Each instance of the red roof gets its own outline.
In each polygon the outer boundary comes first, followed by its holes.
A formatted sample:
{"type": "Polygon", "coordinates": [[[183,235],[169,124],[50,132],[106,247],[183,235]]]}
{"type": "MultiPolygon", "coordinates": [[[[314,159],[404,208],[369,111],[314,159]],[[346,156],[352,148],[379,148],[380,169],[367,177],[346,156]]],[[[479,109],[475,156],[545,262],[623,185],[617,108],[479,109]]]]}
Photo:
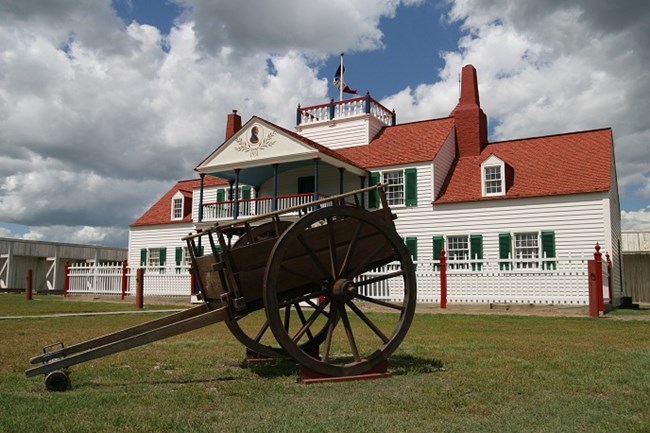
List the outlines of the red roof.
{"type": "Polygon", "coordinates": [[[491,143],[485,146],[479,157],[463,157],[458,159],[446,184],[435,203],[443,203],[512,198],[547,196],[606,191],[610,190],[612,147],[612,133],[611,128],[491,143]],[[481,189],[481,172],[480,165],[491,155],[498,157],[513,169],[513,178],[504,196],[483,197],[481,189]]]}
{"type": "Polygon", "coordinates": [[[428,161],[432,161],[452,130],[454,123],[454,118],[442,118],[384,127],[376,137],[367,145],[337,149],[337,153],[355,162],[363,168],[368,168],[428,161]]]}
{"type": "MultiPolygon", "coordinates": [[[[186,200],[192,200],[192,190],[200,187],[200,179],[195,179],[191,180],[180,180],[139,218],[130,227],[149,225],[186,223],[192,221],[191,206],[185,208],[190,210],[184,215],[183,219],[176,220],[172,220],[171,216],[172,206],[172,198],[179,190],[186,200]]],[[[226,180],[211,176],[204,176],[204,187],[223,185],[229,185],[226,180]]]]}

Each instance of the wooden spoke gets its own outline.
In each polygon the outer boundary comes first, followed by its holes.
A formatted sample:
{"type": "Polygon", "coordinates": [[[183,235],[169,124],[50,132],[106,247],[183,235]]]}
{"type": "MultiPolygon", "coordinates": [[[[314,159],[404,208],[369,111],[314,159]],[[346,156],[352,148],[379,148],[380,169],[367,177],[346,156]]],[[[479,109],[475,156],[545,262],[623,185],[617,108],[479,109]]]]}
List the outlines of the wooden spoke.
{"type": "Polygon", "coordinates": [[[347,250],[339,271],[337,277],[339,277],[345,273],[347,269],[349,263],[354,254],[361,231],[362,226],[363,224],[361,220],[357,220],[357,224],[355,228],[347,250]]]}
{"type": "Polygon", "coordinates": [[[267,331],[269,327],[269,322],[267,318],[264,323],[262,327],[258,333],[254,338],[254,341],[259,342],[264,335],[266,331],[267,331]]]}
{"type": "Polygon", "coordinates": [[[356,287],[360,287],[379,282],[404,275],[406,273],[402,270],[396,271],[391,273],[385,274],[370,278],[362,280],[356,281],[352,284],[356,287]]]}
{"type": "Polygon", "coordinates": [[[327,332],[324,344],[322,359],[326,363],[329,359],[329,358],[334,330],[337,324],[337,320],[334,319],[337,315],[338,308],[333,308],[331,316],[329,320],[327,332]]]}
{"type": "Polygon", "coordinates": [[[298,235],[297,238],[303,247],[305,251],[310,257],[314,263],[318,268],[322,274],[323,278],[331,278],[331,276],[326,268],[318,258],[314,252],[309,246],[302,235],[298,235]]]}
{"type": "Polygon", "coordinates": [[[330,216],[325,220],[327,221],[329,253],[330,261],[330,272],[333,277],[337,277],[337,264],[336,247],[336,243],[334,235],[334,225],[333,220],[330,216]]]}
{"type": "Polygon", "coordinates": [[[386,239],[381,247],[376,249],[370,254],[366,256],[361,264],[357,266],[357,268],[349,275],[355,276],[359,275],[364,272],[364,271],[368,266],[386,247],[390,245],[389,239],[386,239]]]}
{"type": "Polygon", "coordinates": [[[338,307],[344,327],[348,341],[354,357],[355,362],[360,362],[361,360],[359,353],[353,333],[352,328],[347,315],[344,304],[339,304],[338,307]]]}
{"type": "Polygon", "coordinates": [[[359,299],[378,305],[384,306],[393,309],[401,311],[405,310],[403,309],[405,308],[401,305],[388,302],[373,298],[368,297],[360,294],[355,294],[355,298],[359,299]]]}
{"type": "Polygon", "coordinates": [[[329,300],[326,300],[312,313],[307,321],[303,322],[303,327],[296,333],[292,339],[295,342],[299,341],[302,336],[308,331],[315,321],[321,314],[325,315],[325,308],[329,305],[329,300]]]}
{"type": "Polygon", "coordinates": [[[288,305],[295,304],[302,302],[306,302],[315,307],[317,307],[317,304],[313,303],[312,299],[319,298],[320,296],[324,296],[327,292],[326,290],[321,290],[316,292],[315,292],[304,295],[287,300],[278,304],[280,308],[284,307],[288,305]]]}
{"type": "Polygon", "coordinates": [[[289,331],[291,312],[291,304],[285,307],[285,315],[284,326],[286,331],[288,332],[289,331]]]}
{"type": "Polygon", "coordinates": [[[369,319],[351,300],[347,300],[346,303],[365,324],[385,343],[389,342],[389,338],[369,319]]]}
{"type": "MultiPolygon", "coordinates": [[[[294,306],[303,326],[306,324],[306,320],[303,312],[302,309],[299,304],[295,304],[294,306]]],[[[313,336],[311,332],[308,327],[306,334],[307,332],[307,336],[310,341],[313,341],[313,336]]]]}

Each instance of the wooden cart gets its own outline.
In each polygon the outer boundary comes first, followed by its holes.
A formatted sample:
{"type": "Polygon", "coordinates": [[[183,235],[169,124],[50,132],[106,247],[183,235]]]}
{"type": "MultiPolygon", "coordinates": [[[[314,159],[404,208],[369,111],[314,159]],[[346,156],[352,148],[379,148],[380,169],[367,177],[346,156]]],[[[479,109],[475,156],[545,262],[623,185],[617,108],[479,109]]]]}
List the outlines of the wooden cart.
{"type": "Polygon", "coordinates": [[[388,359],[405,337],[413,318],[416,300],[416,281],[411,257],[393,223],[394,216],[387,203],[383,186],[377,185],[256,217],[220,223],[185,237],[192,259],[193,267],[203,303],[199,306],[108,335],[57,350],[45,349],[42,354],[31,359],[31,363],[40,365],[26,371],[27,377],[46,373],[46,387],[53,390],[65,390],[70,384],[66,368],[70,366],[223,321],[234,335],[251,353],[261,357],[291,357],[304,367],[318,374],[328,376],[349,376],[367,373],[388,359]],[[378,194],[383,207],[371,212],[361,207],[365,194],[378,194]],[[264,310],[265,316],[260,319],[259,310],[264,310]]]}

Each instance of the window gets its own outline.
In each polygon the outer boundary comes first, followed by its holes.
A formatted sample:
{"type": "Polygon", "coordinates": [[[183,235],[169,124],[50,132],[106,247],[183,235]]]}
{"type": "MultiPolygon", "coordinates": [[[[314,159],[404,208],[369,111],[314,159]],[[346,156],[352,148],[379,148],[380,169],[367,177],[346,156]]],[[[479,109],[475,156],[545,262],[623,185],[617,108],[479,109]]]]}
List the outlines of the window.
{"type": "Polygon", "coordinates": [[[388,204],[391,206],[404,204],[404,174],[403,170],[394,170],[392,171],[386,171],[382,173],[382,183],[387,184],[385,191],[388,204]]]}
{"type": "Polygon", "coordinates": [[[490,166],[484,167],[485,185],[485,195],[502,194],[502,182],[503,178],[501,166],[490,166]]]}
{"type": "Polygon", "coordinates": [[[469,247],[468,236],[464,235],[459,236],[447,236],[447,256],[450,269],[464,269],[468,268],[469,263],[454,263],[454,261],[466,261],[469,257],[469,247]]]}
{"type": "MultiPolygon", "coordinates": [[[[403,170],[390,170],[379,172],[370,172],[369,184],[371,186],[380,183],[386,184],[385,191],[387,201],[390,206],[417,206],[417,168],[407,168],[403,170]]],[[[374,190],[370,192],[368,203],[370,208],[378,208],[380,205],[378,192],[374,190]]]]}
{"type": "Polygon", "coordinates": [[[183,217],[183,198],[174,198],[172,201],[172,219],[176,220],[184,218],[183,217]]]}
{"type": "Polygon", "coordinates": [[[515,259],[515,267],[519,269],[539,268],[539,251],[538,232],[532,233],[519,233],[515,234],[515,243],[514,247],[515,259]]]}
{"type": "Polygon", "coordinates": [[[158,248],[150,248],[147,255],[148,259],[147,264],[148,267],[159,267],[160,265],[160,249],[158,248]]]}

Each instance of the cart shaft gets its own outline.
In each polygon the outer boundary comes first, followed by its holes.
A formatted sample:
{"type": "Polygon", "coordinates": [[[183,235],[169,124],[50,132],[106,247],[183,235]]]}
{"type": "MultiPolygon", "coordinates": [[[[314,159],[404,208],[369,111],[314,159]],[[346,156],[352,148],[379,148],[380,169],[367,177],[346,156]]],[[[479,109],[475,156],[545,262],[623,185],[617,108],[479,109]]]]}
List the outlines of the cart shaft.
{"type": "Polygon", "coordinates": [[[213,310],[209,310],[205,304],[170,316],[145,323],[141,325],[81,343],[63,350],[32,358],[32,362],[45,361],[49,359],[55,359],[38,367],[30,369],[25,372],[28,377],[46,373],[123,351],[210,325],[225,320],[228,316],[228,311],[226,307],[213,310]],[[71,356],[65,356],[71,353],[76,353],[71,356]]]}

